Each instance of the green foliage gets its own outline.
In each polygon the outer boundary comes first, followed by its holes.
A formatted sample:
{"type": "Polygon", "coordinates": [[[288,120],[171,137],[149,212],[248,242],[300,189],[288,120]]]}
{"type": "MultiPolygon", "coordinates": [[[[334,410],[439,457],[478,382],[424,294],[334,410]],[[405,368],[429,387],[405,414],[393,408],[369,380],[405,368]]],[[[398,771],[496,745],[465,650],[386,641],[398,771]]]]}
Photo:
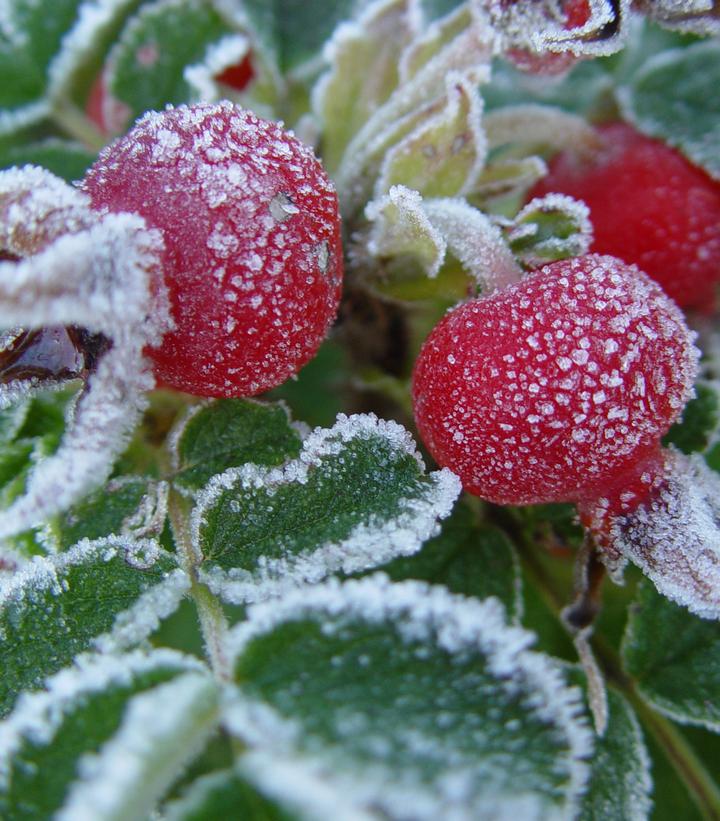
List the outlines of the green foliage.
{"type": "Polygon", "coordinates": [[[658,594],[650,584],[645,582],[640,585],[637,601],[631,609],[631,616],[623,643],[623,657],[626,668],[635,680],[639,692],[654,708],[682,723],[700,724],[716,732],[720,731],[720,629],[717,622],[698,618],[658,594]]]}
{"type": "Polygon", "coordinates": [[[626,117],[636,124],[641,130],[678,148],[694,163],[703,168],[713,177],[720,178],[720,161],[716,147],[720,138],[720,104],[716,90],[720,75],[720,49],[715,41],[699,42],[687,48],[662,53],[650,59],[634,77],[623,100],[626,117]]]}
{"type": "Polygon", "coordinates": [[[345,806],[376,806],[393,818],[409,813],[415,818],[428,819],[460,807],[472,817],[492,817],[519,810],[547,817],[559,815],[575,802],[585,775],[583,761],[590,735],[576,717],[576,693],[567,688],[555,666],[526,650],[527,634],[504,625],[503,609],[492,599],[478,605],[415,582],[391,584],[383,576],[321,588],[254,610],[247,627],[238,627],[239,657],[234,670],[248,700],[237,702],[230,724],[239,735],[266,752],[266,767],[287,763],[300,771],[313,769],[341,795],[342,785],[356,783],[343,798],[345,806]],[[253,703],[267,705],[272,712],[264,714],[253,703]]]}
{"type": "Polygon", "coordinates": [[[0,632],[3,642],[3,676],[0,682],[0,713],[6,713],[22,690],[38,688],[47,676],[70,664],[77,654],[96,646],[129,647],[140,642],[156,627],[160,613],[167,615],[173,610],[183,592],[182,580],[175,575],[176,563],[172,557],[161,553],[151,544],[136,543],[130,540],[109,539],[95,542],[82,542],[73,550],[55,557],[38,559],[25,570],[4,583],[0,589],[0,632]],[[151,601],[153,591],[162,593],[153,613],[151,601]],[[141,600],[140,611],[131,610],[141,600]]]}
{"type": "Polygon", "coordinates": [[[288,458],[297,456],[301,443],[300,435],[291,425],[287,412],[282,405],[263,404],[240,400],[220,400],[207,405],[192,408],[186,418],[181,421],[173,436],[173,485],[192,492],[199,490],[215,475],[248,462],[270,466],[281,464],[288,458]]]}
{"type": "MultiPolygon", "coordinates": [[[[68,181],[79,180],[104,143],[146,111],[226,93],[312,142],[337,187],[344,218],[347,288],[336,333],[296,378],[261,398],[206,400],[156,392],[130,446],[81,499],[0,543],[0,817],[11,819],[206,819],[473,818],[689,821],[720,816],[717,762],[720,727],[720,635],[717,622],[694,618],[629,571],[624,588],[599,580],[592,652],[607,681],[608,721],[603,734],[592,733],[599,706],[587,693],[593,666],[578,667],[578,637],[564,623],[563,610],[577,593],[573,565],[584,536],[572,504],[506,509],[458,496],[456,479],[423,463],[411,430],[409,378],[420,342],[448,307],[486,287],[487,260],[505,259],[508,275],[586,251],[591,236],[584,211],[566,200],[521,207],[530,186],[546,172],[546,152],[567,146],[590,123],[625,117],[718,176],[718,42],[679,35],[633,18],[622,50],[608,57],[588,56],[554,78],[519,70],[492,49],[524,53],[507,31],[488,33],[460,0],[421,0],[410,13],[405,2],[264,0],[9,0],[0,19],[0,167],[37,163],[68,181]],[[246,47],[254,84],[248,93],[214,81],[246,47]],[[102,124],[88,103],[91,87],[104,94],[102,124]],[[518,121],[493,138],[492,124],[518,121]]],[[[65,390],[42,391],[28,381],[0,408],[0,513],[24,495],[31,477],[57,453],[95,384],[98,363],[65,390]]],[[[718,467],[718,396],[711,368],[664,442],[718,467]]],[[[103,401],[115,413],[127,383],[105,383],[103,401]]],[[[40,299],[28,285],[20,301],[40,299]]],[[[0,248],[8,275],[13,255],[0,248]]],[[[508,13],[527,4],[498,5],[508,13]]]]}
{"type": "Polygon", "coordinates": [[[109,58],[108,89],[123,108],[124,122],[116,124],[121,132],[135,119],[149,109],[160,109],[169,103],[178,104],[187,101],[191,90],[184,76],[185,68],[203,59],[209,46],[232,32],[212,6],[200,0],[160,0],[143,8],[124,29],[109,58]]]}

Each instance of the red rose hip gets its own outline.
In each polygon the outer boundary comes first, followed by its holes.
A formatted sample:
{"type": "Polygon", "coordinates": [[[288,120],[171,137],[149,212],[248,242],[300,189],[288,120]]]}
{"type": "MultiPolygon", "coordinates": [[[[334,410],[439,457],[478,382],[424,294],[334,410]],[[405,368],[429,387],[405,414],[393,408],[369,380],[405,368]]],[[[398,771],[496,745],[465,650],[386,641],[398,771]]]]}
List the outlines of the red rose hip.
{"type": "Polygon", "coordinates": [[[334,318],[341,292],[342,256],[337,196],[314,153],[276,123],[266,121],[228,102],[182,107],[145,115],[130,132],[104,150],[81,184],[97,210],[137,212],[164,235],[163,269],[175,324],[157,349],[149,351],[159,383],[203,396],[245,396],[260,393],[285,381],[313,356],[334,318]]]}
{"type": "Polygon", "coordinates": [[[608,256],[591,255],[549,264],[521,281],[493,295],[464,303],[447,314],[428,337],[417,360],[413,381],[414,409],[420,435],[439,464],[456,471],[468,491],[498,504],[523,504],[612,498],[618,511],[638,503],[651,476],[662,461],[660,439],[677,418],[691,393],[699,355],[679,310],[653,281],[634,267],[608,256]]]}
{"type": "Polygon", "coordinates": [[[659,283],[678,304],[684,307],[707,308],[713,306],[715,289],[720,278],[720,184],[689,162],[682,154],[658,140],[649,138],[623,122],[599,127],[601,147],[592,157],[564,151],[551,161],[549,173],[530,192],[530,199],[556,191],[582,200],[588,205],[594,232],[592,251],[616,256],[639,267],[659,283]]]}

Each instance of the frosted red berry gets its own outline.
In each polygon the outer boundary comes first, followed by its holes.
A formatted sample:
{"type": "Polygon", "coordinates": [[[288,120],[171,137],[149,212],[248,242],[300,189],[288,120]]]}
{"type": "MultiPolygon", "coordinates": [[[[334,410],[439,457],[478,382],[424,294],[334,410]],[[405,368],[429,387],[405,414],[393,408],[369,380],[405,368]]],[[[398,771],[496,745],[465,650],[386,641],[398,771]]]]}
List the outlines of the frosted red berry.
{"type": "Polygon", "coordinates": [[[563,193],[585,201],[589,208],[594,231],[593,251],[617,256],[629,263],[634,263],[656,280],[680,306],[706,308],[713,305],[715,289],[720,278],[720,185],[678,152],[660,141],[647,137],[627,124],[615,123],[599,127],[601,146],[593,157],[581,156],[571,151],[562,152],[551,162],[549,173],[530,192],[530,198],[553,192],[563,193]]]}
{"type": "Polygon", "coordinates": [[[660,439],[678,417],[693,388],[698,353],[679,310],[653,281],[634,267],[608,256],[591,255],[550,264],[500,292],[464,303],[446,315],[428,337],[417,360],[413,380],[414,411],[420,435],[438,463],[458,473],[466,490],[498,504],[521,504],[586,500],[640,492],[649,472],[660,460],[660,439]]]}
{"type": "Polygon", "coordinates": [[[163,268],[176,328],[164,336],[161,347],[149,351],[158,380],[167,386],[204,396],[243,396],[257,394],[279,384],[298,371],[315,353],[334,318],[341,293],[342,255],[337,197],[328,178],[312,151],[281,127],[227,102],[174,108],[144,116],[129,133],[104,150],[81,184],[98,210],[139,212],[150,226],[161,229],[165,244],[163,268]]]}

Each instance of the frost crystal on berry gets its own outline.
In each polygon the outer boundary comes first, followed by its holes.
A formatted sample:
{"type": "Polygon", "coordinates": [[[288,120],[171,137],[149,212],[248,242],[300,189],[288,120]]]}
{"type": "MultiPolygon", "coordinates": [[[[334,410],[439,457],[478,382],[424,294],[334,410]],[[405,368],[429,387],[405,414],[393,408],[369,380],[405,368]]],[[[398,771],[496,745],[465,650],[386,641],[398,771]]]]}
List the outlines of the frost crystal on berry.
{"type": "Polygon", "coordinates": [[[635,482],[648,462],[656,458],[660,440],[691,395],[698,354],[678,309],[646,275],[612,257],[590,255],[549,265],[516,284],[489,297],[465,303],[447,315],[427,339],[416,364],[413,391],[416,418],[421,435],[438,462],[458,472],[467,490],[497,503],[523,504],[596,498],[611,486],[635,482]]]}
{"type": "Polygon", "coordinates": [[[164,384],[199,395],[214,396],[254,395],[281,383],[299,370],[314,354],[335,315],[341,288],[342,258],[337,200],[333,187],[312,151],[281,127],[227,102],[178,108],[145,115],[127,135],[103,151],[82,185],[99,211],[135,211],[163,233],[166,249],[162,262],[176,326],[151,353],[157,378],[164,384]]]}

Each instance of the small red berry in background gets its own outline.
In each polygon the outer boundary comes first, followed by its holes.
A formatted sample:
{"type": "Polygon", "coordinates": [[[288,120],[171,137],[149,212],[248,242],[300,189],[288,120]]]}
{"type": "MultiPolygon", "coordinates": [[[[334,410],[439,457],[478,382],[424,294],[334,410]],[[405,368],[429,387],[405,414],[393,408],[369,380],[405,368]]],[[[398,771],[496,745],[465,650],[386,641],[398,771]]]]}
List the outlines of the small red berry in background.
{"type": "Polygon", "coordinates": [[[720,277],[720,184],[689,162],[677,151],[657,140],[647,137],[626,124],[616,123],[598,127],[603,147],[591,158],[568,151],[561,153],[551,162],[549,173],[530,192],[529,199],[556,191],[581,199],[588,205],[594,230],[593,251],[613,255],[637,265],[660,284],[681,307],[709,310],[714,304],[716,287],[720,277]]]}
{"type": "Polygon", "coordinates": [[[250,84],[255,77],[256,73],[253,64],[251,53],[247,53],[239,62],[228,67],[216,75],[215,79],[220,83],[228,86],[236,91],[242,91],[250,84]]]}
{"type": "Polygon", "coordinates": [[[467,491],[495,503],[516,505],[609,498],[617,513],[640,503],[663,459],[659,441],[680,414],[691,394],[699,356],[679,309],[647,275],[615,258],[593,254],[549,264],[516,284],[487,297],[466,302],[448,313],[429,335],[417,359],[413,380],[414,411],[420,435],[438,463],[458,473],[467,491]]]}
{"type": "Polygon", "coordinates": [[[139,212],[150,226],[161,229],[165,243],[163,269],[175,324],[159,348],[149,351],[159,383],[201,396],[248,396],[263,392],[289,379],[314,355],[335,316],[340,296],[343,265],[337,197],[330,181],[311,150],[279,126],[227,102],[174,108],[144,116],[129,133],[103,150],[81,184],[98,210],[139,212]]]}

